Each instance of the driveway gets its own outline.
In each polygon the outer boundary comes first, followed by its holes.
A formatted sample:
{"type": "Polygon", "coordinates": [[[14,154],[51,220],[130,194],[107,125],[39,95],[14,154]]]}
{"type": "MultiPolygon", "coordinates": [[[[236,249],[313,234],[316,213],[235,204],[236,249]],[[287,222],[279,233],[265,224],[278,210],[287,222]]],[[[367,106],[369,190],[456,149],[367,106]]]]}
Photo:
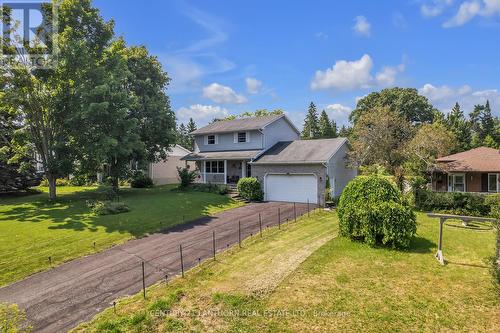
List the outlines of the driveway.
{"type": "Polygon", "coordinates": [[[307,204],[296,204],[294,213],[294,204],[279,202],[268,202],[251,204],[220,213],[214,216],[201,218],[195,221],[119,245],[99,253],[72,261],[45,272],[35,274],[23,280],[0,289],[0,301],[17,304],[27,312],[27,316],[33,326],[35,332],[65,332],[90,319],[96,314],[111,305],[113,301],[123,296],[138,293],[142,288],[142,262],[145,262],[145,280],[147,286],[181,273],[180,244],[183,249],[183,262],[185,270],[196,265],[201,260],[212,257],[213,253],[213,231],[216,236],[216,251],[220,251],[252,234],[256,235],[259,231],[259,213],[263,227],[278,225],[278,214],[282,223],[294,220],[295,212],[297,217],[307,211],[307,204]],[[238,220],[241,225],[241,237],[238,229],[238,220]]]}

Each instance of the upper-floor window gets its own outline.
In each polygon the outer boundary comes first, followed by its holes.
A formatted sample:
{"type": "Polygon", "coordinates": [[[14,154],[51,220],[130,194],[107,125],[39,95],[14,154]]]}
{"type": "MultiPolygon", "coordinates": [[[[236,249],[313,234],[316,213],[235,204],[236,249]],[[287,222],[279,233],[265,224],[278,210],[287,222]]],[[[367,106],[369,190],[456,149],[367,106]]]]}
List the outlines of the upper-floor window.
{"type": "Polygon", "coordinates": [[[236,135],[238,135],[237,139],[238,143],[243,143],[247,141],[247,133],[245,132],[238,132],[238,134],[236,135]]]}
{"type": "Polygon", "coordinates": [[[217,141],[216,135],[207,135],[206,140],[206,144],[210,145],[214,145],[218,142],[217,141]]]}
{"type": "Polygon", "coordinates": [[[241,143],[250,142],[249,132],[234,132],[234,143],[241,143]]]}

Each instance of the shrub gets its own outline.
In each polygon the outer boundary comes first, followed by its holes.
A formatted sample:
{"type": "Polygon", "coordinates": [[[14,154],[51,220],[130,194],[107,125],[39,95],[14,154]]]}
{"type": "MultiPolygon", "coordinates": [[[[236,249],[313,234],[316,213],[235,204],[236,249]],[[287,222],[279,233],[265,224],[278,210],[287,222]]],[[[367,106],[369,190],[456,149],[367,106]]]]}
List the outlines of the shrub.
{"type": "Polygon", "coordinates": [[[1,332],[16,333],[26,333],[31,332],[32,327],[27,323],[26,315],[24,311],[20,310],[16,304],[6,304],[0,302],[0,328],[1,332]]]}
{"type": "Polygon", "coordinates": [[[153,182],[151,178],[143,173],[144,172],[135,172],[131,180],[130,184],[132,188],[148,188],[153,186],[153,182]]]}
{"type": "Polygon", "coordinates": [[[209,184],[197,183],[189,186],[189,189],[196,191],[202,192],[217,193],[215,194],[225,195],[228,193],[228,189],[226,185],[213,184],[207,183],[209,184]]]}
{"type": "Polygon", "coordinates": [[[247,178],[242,178],[238,181],[237,186],[238,191],[240,196],[248,200],[255,201],[259,201],[263,200],[263,192],[261,188],[261,185],[257,178],[249,177],[245,177],[247,178]]]}
{"type": "MultiPolygon", "coordinates": [[[[56,186],[61,186],[59,187],[66,186],[70,185],[70,183],[68,180],[64,179],[58,179],[60,178],[56,179],[56,186]]],[[[49,185],[48,181],[45,177],[40,183],[40,186],[44,187],[48,187],[49,185]]]]}
{"type": "Polygon", "coordinates": [[[415,205],[419,210],[428,211],[435,211],[445,213],[460,215],[483,216],[488,216],[492,215],[492,208],[500,204],[500,194],[486,194],[472,193],[450,192],[435,192],[427,190],[418,189],[415,194],[415,205]]]}
{"type": "Polygon", "coordinates": [[[361,240],[372,246],[379,244],[389,245],[396,248],[403,248],[408,247],[411,239],[416,234],[416,216],[397,188],[388,180],[379,176],[360,176],[351,181],[344,190],[339,200],[338,211],[340,223],[340,234],[348,238],[361,240]]]}
{"type": "Polygon", "coordinates": [[[92,212],[97,215],[113,215],[128,212],[130,211],[130,208],[123,202],[101,201],[96,201],[92,202],[87,202],[87,204],[91,209],[92,212]]]}
{"type": "Polygon", "coordinates": [[[186,168],[177,167],[177,170],[179,178],[181,182],[180,187],[185,188],[192,184],[193,184],[197,177],[198,173],[196,170],[190,170],[189,168],[185,167],[186,168]]]}

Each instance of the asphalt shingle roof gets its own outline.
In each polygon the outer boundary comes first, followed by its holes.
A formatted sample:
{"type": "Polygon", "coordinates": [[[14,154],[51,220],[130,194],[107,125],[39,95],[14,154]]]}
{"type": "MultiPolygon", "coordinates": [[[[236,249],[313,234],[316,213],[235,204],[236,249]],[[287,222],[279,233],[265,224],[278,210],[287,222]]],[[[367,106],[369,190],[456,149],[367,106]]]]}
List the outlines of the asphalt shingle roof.
{"type": "Polygon", "coordinates": [[[443,157],[437,159],[438,164],[438,168],[444,171],[457,171],[464,172],[468,171],[470,172],[474,171],[481,172],[500,172],[500,150],[486,147],[479,147],[468,151],[467,151],[443,157]]]}
{"type": "Polygon", "coordinates": [[[270,116],[254,117],[244,118],[238,119],[221,121],[217,121],[194,131],[190,134],[196,135],[239,131],[253,130],[257,130],[261,129],[267,125],[280,118],[285,115],[268,115],[270,116]]]}
{"type": "Polygon", "coordinates": [[[272,147],[255,160],[253,163],[258,164],[273,164],[314,163],[323,163],[328,161],[333,155],[347,140],[346,138],[335,138],[333,139],[301,140],[293,141],[279,142],[272,147]]]}

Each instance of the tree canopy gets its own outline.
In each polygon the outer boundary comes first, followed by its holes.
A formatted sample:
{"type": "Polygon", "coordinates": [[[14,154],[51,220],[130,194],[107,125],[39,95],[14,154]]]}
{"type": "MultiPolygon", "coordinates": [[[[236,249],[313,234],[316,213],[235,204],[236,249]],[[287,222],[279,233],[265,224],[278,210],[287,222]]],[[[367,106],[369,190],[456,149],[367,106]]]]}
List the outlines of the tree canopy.
{"type": "Polygon", "coordinates": [[[425,96],[420,95],[417,89],[411,88],[402,88],[397,87],[393,88],[385,89],[379,92],[373,92],[362,98],[357,103],[357,105],[350,115],[349,119],[354,125],[362,115],[377,108],[387,108],[392,112],[398,113],[402,117],[414,124],[425,123],[432,123],[434,115],[434,108],[425,96]]]}

